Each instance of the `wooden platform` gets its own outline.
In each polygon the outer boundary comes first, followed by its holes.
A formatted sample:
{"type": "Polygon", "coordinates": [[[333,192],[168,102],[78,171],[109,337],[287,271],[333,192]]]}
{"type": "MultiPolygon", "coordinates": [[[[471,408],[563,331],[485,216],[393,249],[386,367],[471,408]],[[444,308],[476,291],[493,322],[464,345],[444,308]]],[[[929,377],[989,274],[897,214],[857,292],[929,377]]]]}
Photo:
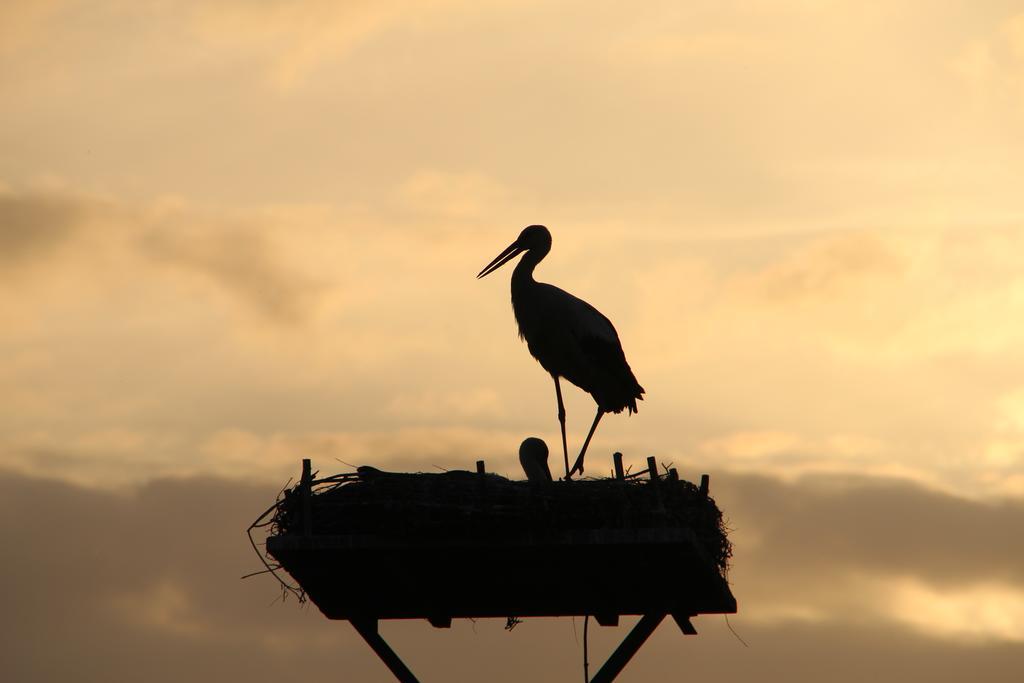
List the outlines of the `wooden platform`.
{"type": "Polygon", "coordinates": [[[380,619],[423,619],[442,629],[457,618],[593,616],[600,625],[615,626],[622,615],[642,615],[590,683],[611,683],[659,624],[670,614],[684,634],[696,635],[691,616],[736,613],[737,604],[724,577],[731,551],[718,508],[708,495],[709,477],[704,474],[699,486],[681,480],[674,469],[662,475],[652,457],[647,470],[629,476],[623,471],[621,454],[615,453],[615,479],[549,483],[539,486],[488,475],[481,460],[475,472],[416,475],[385,473],[361,467],[358,473],[315,479],[309,461],[304,459],[302,480],[249,527],[271,526],[265,549],[329,619],[348,620],[400,682],[419,682],[377,631],[380,619]]]}
{"type": "Polygon", "coordinates": [[[656,611],[689,615],[736,612],[736,600],[708,557],[704,557],[688,529],[637,529],[628,531],[618,530],[565,531],[484,539],[451,537],[400,541],[376,535],[280,536],[267,538],[267,550],[298,583],[328,619],[430,619],[602,615],[640,615],[656,611]]]}
{"type": "Polygon", "coordinates": [[[278,504],[284,512],[275,534],[267,538],[267,551],[296,581],[326,616],[332,619],[427,619],[438,625],[460,618],[600,615],[603,620],[658,612],[683,616],[736,612],[736,602],[721,572],[723,559],[709,557],[706,536],[703,548],[694,532],[723,534],[717,527],[721,514],[708,496],[708,476],[697,486],[680,481],[674,469],[660,477],[654,458],[648,458],[648,470],[628,480],[616,453],[616,479],[599,482],[554,482],[540,488],[504,480],[489,480],[481,460],[477,473],[439,475],[391,475],[371,469],[337,483],[314,479],[307,459],[300,484],[278,504]]]}

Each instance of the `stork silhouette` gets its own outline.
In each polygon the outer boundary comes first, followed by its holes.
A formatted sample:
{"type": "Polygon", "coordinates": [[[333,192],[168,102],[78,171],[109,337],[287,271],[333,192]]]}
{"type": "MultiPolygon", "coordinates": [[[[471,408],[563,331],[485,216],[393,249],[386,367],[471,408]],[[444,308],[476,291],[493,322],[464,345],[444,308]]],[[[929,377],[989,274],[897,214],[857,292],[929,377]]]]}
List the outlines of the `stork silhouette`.
{"type": "Polygon", "coordinates": [[[518,238],[485,267],[476,277],[481,279],[525,251],[511,278],[511,299],[520,337],[526,341],[531,354],[554,379],[567,480],[577,472],[583,473],[584,456],[599,422],[605,413],[637,412],[637,401],[644,393],[627,362],[614,326],[604,315],[588,303],[552,285],[535,281],[533,275],[535,267],[549,253],[552,242],[551,234],[544,225],[531,225],[522,230],[518,238]],[[565,412],[560,386],[562,376],[591,395],[597,404],[596,416],[573,467],[569,468],[565,426],[565,412]]]}

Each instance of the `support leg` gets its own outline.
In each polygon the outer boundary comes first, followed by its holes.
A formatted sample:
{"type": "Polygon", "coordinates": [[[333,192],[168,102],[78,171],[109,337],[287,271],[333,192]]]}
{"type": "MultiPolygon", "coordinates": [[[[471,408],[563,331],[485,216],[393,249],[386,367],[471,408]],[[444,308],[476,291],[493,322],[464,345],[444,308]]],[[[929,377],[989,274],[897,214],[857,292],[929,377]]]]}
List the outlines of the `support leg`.
{"type": "Polygon", "coordinates": [[[581,451],[571,470],[567,478],[572,476],[577,470],[581,475],[585,469],[583,467],[584,457],[592,437],[604,412],[599,406],[595,418],[595,419],[586,438],[581,451]]]}
{"type": "Polygon", "coordinates": [[[592,679],[590,683],[608,683],[612,682],[667,615],[663,614],[648,614],[642,617],[622,642],[592,679]]]}
{"type": "Polygon", "coordinates": [[[381,659],[400,683],[419,683],[417,679],[380,635],[377,629],[377,623],[376,619],[368,620],[355,619],[350,621],[354,628],[381,659]]]}
{"type": "Polygon", "coordinates": [[[672,616],[684,635],[697,635],[697,631],[690,620],[691,615],[687,615],[684,613],[672,613],[672,616]]]}
{"type": "Polygon", "coordinates": [[[570,476],[567,448],[565,421],[566,416],[560,386],[559,377],[556,375],[552,375],[554,381],[558,406],[558,418],[560,423],[566,476],[567,480],[570,476]]]}

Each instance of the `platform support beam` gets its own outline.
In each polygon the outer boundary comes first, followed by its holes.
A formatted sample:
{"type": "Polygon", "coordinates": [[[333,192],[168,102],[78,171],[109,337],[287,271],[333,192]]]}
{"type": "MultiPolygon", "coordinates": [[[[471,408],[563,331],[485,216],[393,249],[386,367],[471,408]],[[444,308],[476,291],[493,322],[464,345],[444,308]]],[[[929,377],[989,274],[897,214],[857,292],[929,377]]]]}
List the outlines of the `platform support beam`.
{"type": "Polygon", "coordinates": [[[452,620],[451,616],[433,616],[428,618],[428,622],[435,628],[451,628],[452,620]]]}
{"type": "Polygon", "coordinates": [[[676,613],[672,613],[672,616],[675,621],[684,635],[697,635],[697,631],[690,620],[690,615],[676,613]]]}
{"type": "Polygon", "coordinates": [[[351,621],[352,626],[374,651],[400,683],[419,683],[419,681],[380,635],[378,631],[376,619],[356,619],[351,621]]]}
{"type": "Polygon", "coordinates": [[[637,623],[592,679],[590,683],[611,683],[618,675],[667,615],[663,613],[644,615],[637,623]]]}

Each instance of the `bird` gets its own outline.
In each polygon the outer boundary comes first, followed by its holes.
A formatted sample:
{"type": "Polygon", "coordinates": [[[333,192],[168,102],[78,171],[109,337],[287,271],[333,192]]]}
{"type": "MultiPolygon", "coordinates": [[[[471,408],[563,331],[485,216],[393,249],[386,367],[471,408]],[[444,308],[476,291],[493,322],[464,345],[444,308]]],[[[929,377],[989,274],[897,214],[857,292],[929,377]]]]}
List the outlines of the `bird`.
{"type": "Polygon", "coordinates": [[[611,321],[590,304],[553,285],[536,281],[533,276],[534,270],[550,251],[552,243],[551,232],[544,225],[530,225],[523,229],[517,239],[478,273],[477,279],[483,278],[522,253],[523,257],[516,266],[511,278],[511,300],[520,338],[526,341],[530,353],[554,379],[567,481],[577,472],[583,474],[585,454],[598,424],[605,413],[637,412],[637,400],[643,400],[644,390],[635,377],[626,359],[617,333],[611,321]],[[573,467],[569,468],[565,426],[565,412],[559,378],[564,378],[591,395],[597,405],[596,416],[573,467]]]}
{"type": "Polygon", "coordinates": [[[525,474],[530,482],[536,484],[543,484],[552,482],[552,476],[547,463],[549,452],[546,442],[536,437],[528,437],[521,444],[519,451],[519,459],[525,474]]]}

